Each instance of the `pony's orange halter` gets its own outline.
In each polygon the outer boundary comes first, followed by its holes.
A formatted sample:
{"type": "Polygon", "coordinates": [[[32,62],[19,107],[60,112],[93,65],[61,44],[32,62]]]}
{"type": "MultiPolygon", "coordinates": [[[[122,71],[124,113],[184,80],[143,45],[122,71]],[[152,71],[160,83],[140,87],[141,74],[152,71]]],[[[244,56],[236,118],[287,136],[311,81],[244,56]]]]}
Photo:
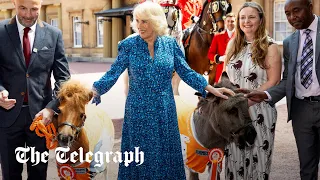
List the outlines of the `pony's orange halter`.
{"type": "Polygon", "coordinates": [[[56,148],[58,144],[58,140],[56,138],[56,130],[53,123],[48,124],[50,125],[45,126],[40,120],[42,120],[42,116],[38,116],[33,122],[30,126],[30,130],[35,132],[39,137],[44,137],[45,135],[46,141],[46,147],[50,150],[56,148]]]}

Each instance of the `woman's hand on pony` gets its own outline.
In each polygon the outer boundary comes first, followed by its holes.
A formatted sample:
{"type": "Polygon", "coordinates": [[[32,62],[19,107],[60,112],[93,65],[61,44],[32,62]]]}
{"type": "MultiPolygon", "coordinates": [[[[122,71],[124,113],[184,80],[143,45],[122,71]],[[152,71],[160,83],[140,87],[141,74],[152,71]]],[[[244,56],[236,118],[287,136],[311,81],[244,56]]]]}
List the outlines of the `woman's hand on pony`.
{"type": "Polygon", "coordinates": [[[97,105],[101,103],[101,97],[98,93],[94,88],[92,88],[93,96],[92,102],[90,103],[95,104],[97,105]]]}

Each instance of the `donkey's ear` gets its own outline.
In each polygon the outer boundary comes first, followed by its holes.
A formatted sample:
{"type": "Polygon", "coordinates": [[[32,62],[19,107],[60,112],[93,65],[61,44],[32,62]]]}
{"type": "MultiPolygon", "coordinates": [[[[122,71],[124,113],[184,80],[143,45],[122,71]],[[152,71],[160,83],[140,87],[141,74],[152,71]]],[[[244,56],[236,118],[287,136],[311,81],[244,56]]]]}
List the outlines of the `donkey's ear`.
{"type": "Polygon", "coordinates": [[[226,72],[227,71],[224,71],[221,76],[221,78],[227,78],[229,81],[229,78],[226,72]]]}
{"type": "Polygon", "coordinates": [[[202,97],[202,94],[199,92],[195,92],[194,96],[195,95],[199,97],[202,97]]]}
{"type": "Polygon", "coordinates": [[[202,94],[199,92],[195,92],[194,96],[195,95],[198,96],[198,99],[199,101],[205,98],[202,97],[202,94]]]}

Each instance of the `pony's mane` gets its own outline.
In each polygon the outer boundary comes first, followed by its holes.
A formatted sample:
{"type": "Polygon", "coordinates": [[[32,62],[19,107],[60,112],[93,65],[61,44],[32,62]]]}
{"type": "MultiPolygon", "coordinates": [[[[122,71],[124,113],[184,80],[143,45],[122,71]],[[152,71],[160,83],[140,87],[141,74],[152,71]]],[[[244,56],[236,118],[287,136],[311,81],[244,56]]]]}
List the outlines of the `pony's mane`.
{"type": "Polygon", "coordinates": [[[62,84],[61,88],[58,93],[58,98],[59,98],[61,103],[66,103],[66,102],[74,104],[79,106],[80,105],[84,105],[89,102],[92,96],[92,91],[86,87],[78,81],[74,80],[69,80],[62,84]]]}

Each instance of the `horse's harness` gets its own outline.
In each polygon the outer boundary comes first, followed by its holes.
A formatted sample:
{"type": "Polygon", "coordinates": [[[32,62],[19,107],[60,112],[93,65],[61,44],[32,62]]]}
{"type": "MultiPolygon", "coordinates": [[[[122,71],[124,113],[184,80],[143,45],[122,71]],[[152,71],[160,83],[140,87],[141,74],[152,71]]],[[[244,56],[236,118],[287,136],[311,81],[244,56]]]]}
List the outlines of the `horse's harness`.
{"type": "MultiPolygon", "coordinates": [[[[231,4],[226,0],[218,0],[214,1],[212,0],[208,0],[209,6],[207,12],[207,13],[212,24],[212,28],[208,30],[204,30],[204,26],[208,23],[204,20],[201,25],[201,21],[203,14],[204,13],[201,14],[200,19],[195,25],[193,28],[195,28],[195,30],[199,35],[203,42],[205,42],[205,40],[203,36],[203,34],[209,34],[211,35],[218,31],[217,23],[220,21],[224,21],[228,13],[231,12],[232,8],[231,4]],[[219,11],[220,9],[222,12],[222,16],[216,19],[213,15],[219,11]]],[[[184,44],[185,51],[186,53],[186,58],[188,51],[192,34],[192,29],[191,32],[185,39],[184,44]]],[[[208,76],[213,68],[213,64],[214,62],[209,60],[209,72],[208,70],[207,74],[208,76]]]]}
{"type": "MultiPolygon", "coordinates": [[[[200,19],[195,26],[198,29],[196,29],[200,36],[203,42],[204,40],[202,34],[209,34],[211,35],[218,31],[217,23],[220,21],[224,21],[226,17],[226,13],[227,15],[230,11],[231,13],[231,4],[226,1],[228,0],[215,0],[217,1],[208,0],[209,6],[207,12],[208,15],[212,24],[212,28],[210,30],[206,30],[202,27],[208,23],[206,21],[202,21],[202,26],[201,28],[201,23],[200,19]],[[221,10],[223,15],[216,19],[214,16],[215,13],[219,12],[219,10],[221,10]]],[[[201,20],[201,17],[200,18],[201,20]]]]}
{"type": "Polygon", "coordinates": [[[173,31],[173,30],[177,24],[180,17],[180,13],[179,9],[180,9],[178,5],[170,1],[167,1],[163,3],[160,3],[160,6],[162,6],[164,10],[165,15],[168,22],[168,20],[168,19],[170,16],[171,15],[171,19],[173,22],[173,24],[171,25],[168,23],[168,27],[170,30],[170,36],[173,31]],[[170,9],[170,7],[174,7],[175,8],[171,14],[170,14],[169,15],[170,9]]]}
{"type": "Polygon", "coordinates": [[[85,123],[86,117],[86,116],[84,113],[80,115],[82,116],[80,117],[82,121],[82,124],[80,126],[76,126],[73,124],[68,122],[64,122],[59,125],[58,124],[58,129],[63,126],[69,126],[74,130],[76,131],[75,138],[72,140],[74,141],[76,140],[79,134],[85,123]]]}
{"type": "MultiPolygon", "coordinates": [[[[229,4],[227,0],[208,0],[209,6],[207,12],[206,12],[209,16],[209,18],[212,24],[212,28],[208,30],[204,29],[204,27],[207,23],[207,21],[201,21],[204,12],[201,13],[200,20],[195,24],[194,29],[199,35],[203,42],[205,42],[205,40],[203,36],[205,34],[209,34],[211,35],[218,31],[217,28],[217,23],[220,21],[224,21],[224,20],[229,12],[231,12],[232,7],[230,3],[229,4]],[[219,12],[220,9],[222,12],[222,16],[216,19],[214,16],[215,13],[219,12]]],[[[183,44],[185,49],[186,55],[187,56],[189,48],[191,37],[193,33],[192,32],[193,30],[189,30],[191,31],[189,35],[183,36],[183,44]]],[[[210,65],[208,74],[210,74],[210,73],[213,68],[213,64],[210,63],[210,61],[209,61],[209,65],[210,65]]]]}

